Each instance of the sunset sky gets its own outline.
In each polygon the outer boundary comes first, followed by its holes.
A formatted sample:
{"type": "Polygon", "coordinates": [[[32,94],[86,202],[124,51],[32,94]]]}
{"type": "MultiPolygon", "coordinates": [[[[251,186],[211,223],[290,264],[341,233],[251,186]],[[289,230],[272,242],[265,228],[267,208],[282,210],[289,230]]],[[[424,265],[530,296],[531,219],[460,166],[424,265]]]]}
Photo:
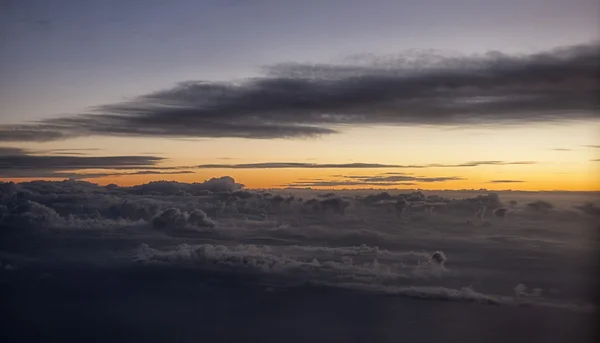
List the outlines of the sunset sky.
{"type": "Polygon", "coordinates": [[[600,190],[600,118],[596,94],[600,89],[598,74],[599,61],[600,3],[596,0],[561,0],[477,1],[473,0],[341,1],[209,0],[85,1],[3,0],[0,16],[0,181],[82,179],[101,184],[133,185],[158,180],[193,182],[228,175],[250,188],[293,187],[332,188],[388,188],[524,190],[600,190]]]}

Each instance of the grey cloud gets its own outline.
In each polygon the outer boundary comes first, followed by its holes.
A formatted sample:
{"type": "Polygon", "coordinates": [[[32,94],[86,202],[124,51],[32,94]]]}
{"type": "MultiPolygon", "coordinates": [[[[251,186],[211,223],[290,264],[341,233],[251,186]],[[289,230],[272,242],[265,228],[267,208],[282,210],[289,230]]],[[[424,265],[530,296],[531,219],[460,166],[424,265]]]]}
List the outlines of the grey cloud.
{"type": "Polygon", "coordinates": [[[28,142],[42,142],[63,140],[80,136],[72,132],[67,132],[61,128],[55,126],[51,126],[43,123],[38,124],[24,125],[0,125],[0,141],[9,142],[17,142],[21,141],[28,142]]]}
{"type": "Polygon", "coordinates": [[[304,181],[298,181],[285,185],[289,187],[315,187],[338,186],[412,186],[419,182],[424,182],[428,183],[450,181],[465,180],[464,178],[456,177],[425,177],[405,175],[390,175],[383,174],[379,175],[368,176],[362,175],[354,175],[348,176],[336,175],[343,180],[326,180],[316,179],[304,181]]]}
{"type": "Polygon", "coordinates": [[[150,156],[106,156],[96,157],[52,156],[15,155],[3,156],[0,159],[0,170],[15,169],[21,169],[52,168],[85,169],[113,168],[130,167],[140,168],[144,166],[151,166],[164,159],[163,158],[150,156]]]}
{"type": "Polygon", "coordinates": [[[235,83],[220,83],[197,81],[184,82],[171,89],[148,94],[128,102],[97,106],[87,113],[44,120],[30,125],[5,125],[0,128],[0,141],[49,141],[84,135],[146,136],[182,138],[215,137],[230,137],[262,139],[304,137],[335,133],[344,125],[444,125],[517,124],[598,119],[596,93],[600,89],[597,75],[600,57],[597,45],[567,47],[529,56],[509,56],[495,51],[484,56],[461,58],[424,55],[401,56],[384,64],[370,62],[365,65],[329,65],[283,64],[263,68],[267,75],[235,83]]]}
{"type": "Polygon", "coordinates": [[[554,205],[546,201],[540,200],[532,202],[531,202],[526,205],[528,209],[538,212],[547,212],[553,209],[554,205]]]}
{"type": "Polygon", "coordinates": [[[348,186],[407,186],[414,185],[414,183],[406,182],[374,182],[352,181],[309,181],[305,182],[294,182],[283,186],[290,187],[325,187],[348,186]]]}
{"type": "Polygon", "coordinates": [[[153,220],[152,224],[155,228],[162,229],[187,228],[194,230],[197,230],[205,227],[209,227],[211,228],[215,226],[214,222],[201,210],[195,210],[191,213],[183,212],[176,208],[169,208],[163,212],[153,220]]]}
{"type": "Polygon", "coordinates": [[[33,154],[37,155],[42,154],[49,155],[47,154],[62,155],[85,155],[85,152],[94,151],[98,151],[102,149],[45,149],[39,150],[26,149],[15,147],[4,147],[0,146],[0,156],[4,156],[33,154]]]}
{"type": "Polygon", "coordinates": [[[284,162],[269,162],[265,163],[234,164],[205,164],[196,166],[197,168],[204,169],[268,169],[291,168],[303,168],[312,169],[329,168],[333,169],[340,168],[393,168],[400,167],[399,165],[368,163],[358,163],[336,164],[326,164],[306,163],[284,162]]]}
{"type": "Polygon", "coordinates": [[[31,272],[36,281],[41,273],[53,272],[53,283],[82,279],[82,274],[73,270],[83,271],[93,284],[101,278],[113,280],[124,272],[161,278],[168,274],[170,289],[176,291],[196,280],[214,280],[202,286],[209,292],[232,281],[238,286],[252,285],[252,294],[268,287],[274,291],[290,289],[311,296],[310,287],[324,283],[335,289],[348,288],[358,291],[392,294],[396,296],[444,300],[471,301],[511,306],[552,306],[560,308],[582,307],[594,300],[586,293],[588,282],[579,277],[582,272],[593,271],[595,250],[586,247],[596,231],[589,223],[598,212],[596,204],[585,204],[576,211],[573,207],[590,199],[589,194],[552,192],[501,192],[484,195],[481,191],[400,192],[336,191],[324,198],[312,199],[322,192],[271,190],[272,194],[252,190],[238,191],[241,186],[228,176],[199,183],[156,182],[132,187],[103,186],[81,181],[0,183],[0,228],[3,244],[2,267],[9,263],[31,272]],[[522,211],[537,196],[557,204],[553,211],[522,211]],[[518,300],[508,291],[519,282],[545,291],[532,297],[520,292],[518,300]],[[499,218],[497,209],[516,199],[522,206],[513,208],[507,218],[499,218]],[[472,225],[465,221],[476,213],[493,225],[472,225]],[[402,217],[393,209],[400,201],[406,206],[402,217]],[[470,285],[476,279],[478,292],[460,286],[470,285]],[[429,215],[418,208],[436,207],[429,215]],[[487,218],[478,210],[487,205],[487,218]],[[143,267],[137,264],[150,265],[161,269],[143,267]],[[317,211],[304,211],[316,205],[317,211]],[[552,288],[560,290],[560,294],[551,293],[552,288]],[[522,263],[526,259],[537,263],[522,263]]]}
{"type": "Polygon", "coordinates": [[[233,178],[226,176],[218,178],[212,178],[200,183],[185,183],[170,181],[154,181],[147,184],[138,185],[128,188],[128,192],[136,194],[149,194],[172,195],[176,195],[185,193],[194,194],[200,194],[205,191],[216,192],[234,192],[242,189],[244,185],[236,182],[233,178]]]}
{"type": "Polygon", "coordinates": [[[368,182],[403,182],[407,181],[422,182],[441,182],[448,181],[465,180],[464,178],[458,177],[419,177],[409,176],[396,175],[392,176],[377,176],[365,178],[362,178],[363,181],[368,182]]]}
{"type": "Polygon", "coordinates": [[[170,171],[148,170],[141,170],[143,171],[131,172],[118,172],[96,173],[56,173],[48,174],[53,177],[62,177],[76,179],[91,179],[104,177],[111,176],[121,176],[144,175],[173,175],[192,174],[195,172],[191,171],[170,171]]]}
{"type": "Polygon", "coordinates": [[[538,162],[530,161],[518,161],[514,162],[498,161],[474,161],[458,164],[435,164],[413,165],[386,164],[370,163],[357,163],[335,164],[329,164],[285,162],[271,162],[259,163],[237,164],[207,164],[195,166],[196,168],[205,169],[267,169],[290,168],[325,169],[350,168],[354,168],[358,169],[363,168],[367,169],[372,168],[404,168],[408,169],[413,168],[438,168],[461,167],[474,167],[482,165],[520,165],[535,164],[538,162]]]}
{"type": "Polygon", "coordinates": [[[429,166],[450,167],[467,167],[485,165],[524,165],[537,164],[537,162],[533,161],[517,161],[513,162],[497,161],[471,161],[473,162],[468,162],[460,164],[454,165],[431,165],[429,166]]]}
{"type": "Polygon", "coordinates": [[[36,170],[27,170],[5,171],[0,171],[0,176],[10,178],[47,178],[70,179],[92,179],[110,176],[120,176],[143,175],[169,175],[190,174],[195,173],[191,171],[174,171],[170,172],[152,171],[143,171],[127,173],[123,172],[88,173],[67,172],[57,171],[49,169],[38,169],[36,170]]]}
{"type": "Polygon", "coordinates": [[[595,204],[591,202],[587,202],[582,205],[574,207],[578,209],[584,213],[594,216],[600,216],[600,207],[595,204]]]}
{"type": "MultiPolygon", "coordinates": [[[[8,147],[0,147],[0,177],[35,177],[76,178],[81,178],[86,177],[91,178],[112,175],[126,175],[126,173],[117,172],[85,174],[73,172],[74,170],[97,169],[145,169],[135,173],[142,174],[158,174],[165,173],[152,170],[156,168],[155,164],[165,159],[153,156],[74,156],[52,155],[30,155],[31,151],[18,148],[8,147]]],[[[180,171],[171,173],[183,173],[180,171]]]]}
{"type": "Polygon", "coordinates": [[[195,172],[191,171],[161,171],[145,170],[141,170],[143,171],[139,171],[131,173],[118,173],[108,174],[111,175],[123,176],[132,175],[169,175],[188,174],[192,174],[195,172]]]}
{"type": "Polygon", "coordinates": [[[20,148],[12,147],[0,147],[0,156],[6,156],[21,155],[26,153],[26,150],[20,148]]]}

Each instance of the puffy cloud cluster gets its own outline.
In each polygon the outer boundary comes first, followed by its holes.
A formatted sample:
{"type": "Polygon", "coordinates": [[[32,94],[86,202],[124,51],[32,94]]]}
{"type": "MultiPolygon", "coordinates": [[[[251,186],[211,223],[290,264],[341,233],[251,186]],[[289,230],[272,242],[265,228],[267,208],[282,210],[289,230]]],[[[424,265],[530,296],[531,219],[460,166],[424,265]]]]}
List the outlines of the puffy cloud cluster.
{"type": "MultiPolygon", "coordinates": [[[[514,297],[495,296],[508,293],[515,284],[522,283],[545,289],[560,289],[562,296],[574,298],[584,297],[574,284],[582,267],[580,254],[586,254],[586,242],[593,237],[589,227],[594,205],[583,205],[578,212],[572,208],[590,197],[549,193],[464,191],[333,191],[322,195],[313,190],[276,190],[262,191],[242,189],[232,178],[224,177],[201,183],[158,182],[131,187],[103,186],[81,181],[0,183],[0,200],[1,254],[12,251],[11,265],[24,266],[26,261],[12,260],[13,256],[33,256],[43,260],[60,248],[62,262],[84,260],[140,268],[148,265],[161,268],[183,266],[201,271],[251,279],[268,284],[274,280],[284,285],[296,285],[306,282],[361,291],[440,299],[500,299],[499,304],[516,304],[514,297]],[[558,204],[549,214],[530,210],[528,205],[543,196],[544,201],[558,204]],[[475,282],[480,294],[459,288],[475,282]],[[45,244],[23,244],[23,236],[34,241],[41,237],[45,244]],[[135,264],[131,265],[131,249],[143,242],[147,243],[134,251],[135,264]],[[512,215],[503,218],[498,214],[509,207],[512,215]],[[468,225],[467,218],[478,224],[482,225],[468,225]],[[485,217],[487,210],[495,214],[485,217]]],[[[518,303],[547,304],[552,295],[544,293],[544,297],[520,296],[518,303]]],[[[520,289],[521,294],[536,294],[520,289]]]]}
{"type": "Polygon", "coordinates": [[[431,255],[430,260],[431,261],[437,264],[444,265],[444,264],[447,260],[447,258],[445,254],[441,251],[436,251],[431,255]]]}
{"type": "Polygon", "coordinates": [[[148,195],[184,195],[188,194],[193,195],[208,195],[211,193],[228,192],[232,192],[240,190],[245,186],[236,182],[233,178],[226,176],[225,177],[215,178],[199,183],[190,183],[192,184],[169,181],[156,181],[141,185],[130,187],[127,191],[135,194],[148,195]]]}
{"type": "Polygon", "coordinates": [[[52,209],[33,201],[25,200],[13,206],[0,205],[0,226],[7,228],[21,228],[25,229],[42,227],[43,228],[52,228],[53,226],[62,224],[63,219],[52,209]]]}
{"type": "Polygon", "coordinates": [[[586,202],[586,203],[582,205],[576,206],[576,208],[586,214],[593,216],[600,216],[600,207],[595,204],[591,202],[586,202]]]}
{"type": "Polygon", "coordinates": [[[152,223],[154,227],[159,229],[182,228],[190,228],[194,229],[199,228],[214,227],[215,223],[201,210],[195,210],[190,213],[174,208],[169,208],[153,219],[152,223]]]}
{"type": "Polygon", "coordinates": [[[56,182],[46,181],[35,181],[16,184],[12,182],[0,183],[0,223],[3,228],[44,229],[55,227],[96,227],[132,225],[151,223],[158,216],[164,215],[167,223],[171,224],[178,223],[176,219],[166,216],[165,211],[172,208],[180,213],[189,227],[202,227],[215,226],[202,210],[214,208],[223,202],[216,197],[221,194],[237,197],[247,195],[240,190],[243,186],[230,177],[212,178],[202,183],[155,182],[131,187],[122,187],[115,185],[100,186],[89,182],[70,180],[56,182]],[[185,200],[188,196],[197,197],[204,200],[194,202],[185,200]]]}
{"type": "Polygon", "coordinates": [[[542,200],[538,200],[538,201],[531,202],[526,205],[528,209],[532,211],[545,213],[553,209],[554,207],[551,203],[542,200]]]}
{"type": "Polygon", "coordinates": [[[206,267],[218,265],[228,268],[241,269],[250,269],[257,272],[282,275],[302,278],[309,281],[329,281],[342,280],[358,282],[368,282],[378,280],[401,280],[430,278],[437,276],[423,268],[421,262],[425,262],[415,258],[423,255],[414,252],[394,253],[369,246],[332,248],[324,247],[280,246],[268,246],[248,244],[230,246],[209,244],[195,245],[182,244],[171,250],[160,250],[151,248],[143,242],[136,251],[134,261],[142,264],[166,266],[191,265],[206,267]],[[396,260],[395,265],[388,262],[392,260],[396,260]]]}

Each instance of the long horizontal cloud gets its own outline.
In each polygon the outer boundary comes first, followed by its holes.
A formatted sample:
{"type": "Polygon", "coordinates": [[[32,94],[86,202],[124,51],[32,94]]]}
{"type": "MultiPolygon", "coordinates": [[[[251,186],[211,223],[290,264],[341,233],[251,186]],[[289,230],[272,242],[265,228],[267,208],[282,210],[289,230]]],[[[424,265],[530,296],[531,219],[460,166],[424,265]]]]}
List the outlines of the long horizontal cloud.
{"type": "Polygon", "coordinates": [[[324,187],[347,186],[410,186],[415,185],[418,183],[428,183],[465,180],[464,178],[458,177],[428,177],[404,175],[392,175],[380,174],[382,175],[366,176],[339,176],[342,180],[326,180],[318,179],[303,181],[298,181],[285,185],[289,187],[324,187]]]}
{"type": "Polygon", "coordinates": [[[490,180],[492,181],[488,181],[488,183],[522,183],[526,181],[521,180],[490,180]]]}
{"type": "Polygon", "coordinates": [[[0,147],[0,177],[30,177],[63,178],[93,178],[105,176],[109,176],[151,174],[173,174],[190,173],[185,171],[161,171],[164,167],[155,166],[157,163],[163,161],[163,158],[154,156],[73,156],[51,155],[33,155],[27,150],[11,147],[0,147]],[[73,171],[87,169],[108,169],[131,170],[140,170],[135,172],[110,172],[82,174],[73,171]]]}
{"type": "Polygon", "coordinates": [[[395,182],[374,182],[352,181],[318,181],[314,181],[298,182],[290,183],[283,186],[295,188],[296,187],[300,188],[309,187],[327,187],[350,186],[406,186],[415,185],[415,183],[409,182],[401,182],[403,183],[395,182]]]}
{"type": "Polygon", "coordinates": [[[461,167],[474,167],[482,165],[523,165],[536,164],[536,161],[473,161],[457,164],[433,164],[411,165],[389,164],[367,163],[345,163],[341,164],[321,163],[323,164],[315,163],[277,162],[256,163],[240,164],[206,164],[195,166],[196,168],[205,169],[281,169],[290,168],[313,169],[333,169],[344,168],[357,169],[396,168],[438,168],[461,167]]]}
{"type": "Polygon", "coordinates": [[[318,169],[324,169],[329,168],[333,169],[342,168],[393,168],[400,167],[400,165],[388,164],[366,163],[329,164],[304,163],[284,162],[269,162],[267,163],[232,164],[205,164],[196,166],[197,168],[204,169],[278,169],[295,168],[318,169]]]}
{"type": "Polygon", "coordinates": [[[557,121],[598,119],[596,95],[600,88],[597,71],[600,66],[600,53],[597,45],[569,47],[527,56],[509,56],[495,51],[479,57],[446,57],[428,54],[400,56],[383,64],[376,61],[356,65],[328,65],[282,64],[266,67],[264,76],[235,83],[221,83],[194,81],[182,83],[173,88],[145,95],[128,102],[98,106],[86,113],[45,120],[29,125],[0,125],[0,141],[44,141],[64,139],[84,135],[154,136],[159,137],[217,137],[274,138],[306,137],[334,133],[345,125],[446,125],[517,124],[557,121]]]}
{"type": "Polygon", "coordinates": [[[404,175],[406,176],[398,175],[393,176],[376,176],[360,179],[366,182],[404,182],[408,181],[423,182],[441,182],[448,181],[465,180],[464,178],[456,177],[419,177],[404,175]]]}

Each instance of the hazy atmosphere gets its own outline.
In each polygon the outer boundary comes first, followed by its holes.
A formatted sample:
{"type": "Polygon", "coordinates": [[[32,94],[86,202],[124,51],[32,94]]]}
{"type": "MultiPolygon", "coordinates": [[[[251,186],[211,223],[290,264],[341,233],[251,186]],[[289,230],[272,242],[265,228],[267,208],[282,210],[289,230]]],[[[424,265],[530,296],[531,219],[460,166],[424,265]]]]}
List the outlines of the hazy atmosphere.
{"type": "Polygon", "coordinates": [[[0,0],[0,292],[4,309],[1,341],[224,342],[580,342],[593,341],[600,283],[597,276],[600,221],[600,2],[594,0],[450,1],[436,0],[358,1],[210,0],[84,1],[0,0]]]}

